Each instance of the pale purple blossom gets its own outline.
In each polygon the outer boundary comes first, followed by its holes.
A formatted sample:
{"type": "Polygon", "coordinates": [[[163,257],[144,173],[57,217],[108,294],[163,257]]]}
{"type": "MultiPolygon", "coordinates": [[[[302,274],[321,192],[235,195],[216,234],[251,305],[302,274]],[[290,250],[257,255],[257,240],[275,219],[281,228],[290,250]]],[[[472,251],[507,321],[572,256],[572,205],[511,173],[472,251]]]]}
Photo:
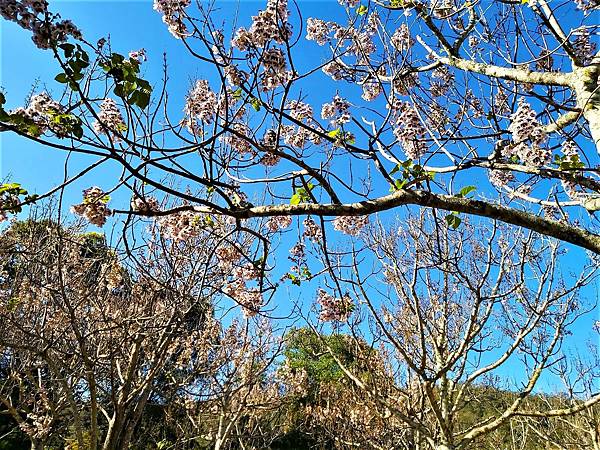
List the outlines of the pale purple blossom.
{"type": "Polygon", "coordinates": [[[106,219],[113,213],[108,207],[109,196],[104,191],[98,187],[94,186],[83,191],[83,201],[81,204],[73,205],[70,210],[77,215],[84,217],[89,222],[94,225],[101,227],[106,223],[106,219]]]}

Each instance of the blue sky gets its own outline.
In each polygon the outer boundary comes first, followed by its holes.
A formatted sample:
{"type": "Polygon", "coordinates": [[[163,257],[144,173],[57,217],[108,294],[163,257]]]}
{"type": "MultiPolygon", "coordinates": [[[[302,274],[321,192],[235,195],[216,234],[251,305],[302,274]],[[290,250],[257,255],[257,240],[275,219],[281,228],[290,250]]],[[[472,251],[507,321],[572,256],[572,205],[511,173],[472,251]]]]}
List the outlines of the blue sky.
{"type": "MultiPolygon", "coordinates": [[[[60,1],[51,3],[51,9],[72,20],[82,29],[85,38],[91,42],[110,35],[114,51],[124,54],[143,47],[147,50],[149,59],[143,66],[145,77],[152,82],[160,81],[163,53],[167,54],[173,112],[180,112],[187,89],[194,79],[211,77],[203,65],[190,57],[182,45],[169,34],[158,13],[153,10],[151,1],[127,1],[101,2],[95,1],[60,1]]],[[[38,50],[31,41],[30,34],[12,23],[0,21],[1,84],[7,94],[8,108],[22,105],[36,80],[42,80],[37,90],[45,90],[58,96],[60,92],[60,85],[52,80],[60,71],[49,53],[38,50]]],[[[32,192],[40,193],[62,181],[65,173],[65,159],[58,156],[56,150],[42,148],[26,140],[5,133],[0,136],[1,151],[0,174],[22,184],[32,192]]],[[[95,185],[102,186],[113,182],[116,166],[107,165],[72,185],[65,193],[64,202],[66,206],[80,201],[82,189],[95,185]]],[[[217,23],[224,17],[231,17],[239,7],[244,26],[248,24],[248,17],[263,7],[265,2],[245,1],[217,1],[220,11],[214,19],[217,23]]],[[[304,18],[313,16],[320,17],[341,14],[341,10],[335,0],[320,1],[300,1],[304,18]]],[[[310,92],[315,103],[328,101],[335,90],[334,85],[323,76],[322,84],[303,86],[310,92]]],[[[305,51],[296,52],[299,64],[312,64],[321,50],[313,42],[302,47],[305,51]]],[[[580,321],[578,331],[572,339],[572,345],[581,346],[596,317],[592,315],[580,321]]],[[[565,270],[577,271],[583,253],[579,249],[570,249],[568,258],[564,258],[565,270]]],[[[89,157],[78,155],[70,159],[68,172],[72,174],[92,161],[89,157]]],[[[598,301],[598,285],[595,284],[585,291],[592,301],[598,301]]],[[[129,201],[126,193],[112,197],[115,202],[129,201]]],[[[287,247],[279,250],[278,259],[287,259],[287,247]]],[[[312,301],[315,286],[311,285],[304,287],[312,301]]],[[[304,295],[301,290],[289,291],[294,298],[304,295]]],[[[287,296],[288,292],[282,291],[281,296],[287,296]]]]}

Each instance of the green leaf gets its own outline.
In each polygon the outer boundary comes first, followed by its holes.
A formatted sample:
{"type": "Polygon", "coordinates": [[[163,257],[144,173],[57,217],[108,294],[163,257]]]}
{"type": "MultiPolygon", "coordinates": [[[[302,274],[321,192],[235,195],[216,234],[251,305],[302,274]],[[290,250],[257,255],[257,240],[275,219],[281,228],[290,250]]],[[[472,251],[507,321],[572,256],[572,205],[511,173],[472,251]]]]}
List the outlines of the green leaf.
{"type": "Polygon", "coordinates": [[[54,78],[57,82],[62,83],[68,83],[69,81],[68,76],[64,73],[60,73],[54,78]]]}
{"type": "Polygon", "coordinates": [[[368,12],[368,8],[364,5],[361,5],[356,9],[356,13],[361,16],[366,14],[368,12]]]}
{"type": "Polygon", "coordinates": [[[207,215],[204,218],[204,219],[206,226],[211,227],[213,227],[215,224],[215,222],[211,216],[207,215]]]}
{"type": "Polygon", "coordinates": [[[258,98],[252,98],[251,101],[251,105],[256,112],[260,111],[262,103],[261,102],[258,98]]]}
{"type": "Polygon", "coordinates": [[[127,99],[127,103],[130,105],[135,105],[138,100],[138,92],[136,91],[131,94],[131,96],[127,99]]]}
{"type": "Polygon", "coordinates": [[[399,190],[403,189],[407,182],[407,180],[405,179],[403,180],[395,180],[394,187],[395,190],[399,190]]]}
{"type": "Polygon", "coordinates": [[[64,51],[64,54],[66,58],[70,58],[73,54],[75,47],[73,44],[65,43],[58,46],[64,51]]]}
{"type": "Polygon", "coordinates": [[[462,188],[459,193],[458,196],[464,198],[470,193],[476,190],[476,187],[471,185],[470,185],[462,188]]]}
{"type": "Polygon", "coordinates": [[[118,65],[122,63],[125,59],[124,56],[121,55],[117,53],[113,53],[111,56],[111,61],[114,65],[118,65]]]}
{"type": "Polygon", "coordinates": [[[293,205],[297,205],[301,202],[301,198],[299,194],[297,193],[294,193],[290,199],[290,204],[293,205]]]}
{"type": "Polygon", "coordinates": [[[328,137],[335,138],[339,136],[341,132],[341,129],[339,128],[328,132],[327,135],[328,137]]]}
{"type": "Polygon", "coordinates": [[[449,214],[445,217],[446,224],[453,229],[457,229],[460,225],[462,221],[460,217],[457,215],[458,214],[454,212],[449,214]]]}
{"type": "Polygon", "coordinates": [[[389,175],[393,175],[397,173],[400,169],[401,171],[401,167],[398,163],[390,172],[389,175]]]}
{"type": "Polygon", "coordinates": [[[72,131],[73,135],[78,138],[81,139],[83,136],[83,128],[80,126],[75,126],[72,131]]]}
{"type": "Polygon", "coordinates": [[[150,99],[150,95],[148,92],[144,91],[137,91],[137,100],[136,104],[142,109],[144,109],[149,105],[150,99]]]}
{"type": "Polygon", "coordinates": [[[240,100],[242,97],[243,92],[242,88],[238,88],[238,89],[234,91],[232,95],[235,100],[240,100]]]}

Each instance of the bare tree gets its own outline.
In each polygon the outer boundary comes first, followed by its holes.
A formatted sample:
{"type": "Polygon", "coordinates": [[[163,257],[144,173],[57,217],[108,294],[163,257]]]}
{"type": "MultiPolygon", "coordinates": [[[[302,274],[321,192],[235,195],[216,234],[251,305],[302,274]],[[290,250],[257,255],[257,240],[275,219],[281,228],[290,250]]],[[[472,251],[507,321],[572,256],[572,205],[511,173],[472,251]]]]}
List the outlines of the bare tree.
{"type": "Polygon", "coordinates": [[[409,448],[441,450],[482,447],[493,431],[511,426],[511,419],[522,417],[560,418],[586,411],[600,400],[600,396],[590,384],[586,392],[565,389],[563,405],[534,401],[542,377],[552,376],[557,365],[565,360],[562,347],[576,320],[590,310],[580,291],[596,277],[595,263],[584,266],[579,274],[561,273],[561,248],[556,241],[544,239],[530,232],[514,232],[493,222],[489,231],[466,223],[459,231],[449,230],[443,219],[425,214],[389,231],[378,223],[362,235],[366,248],[354,250],[352,274],[342,262],[336,272],[338,282],[350,290],[348,296],[322,303],[322,316],[339,323],[347,321],[355,336],[366,339],[385,350],[386,372],[391,385],[383,377],[364,378],[337,358],[347,377],[387,415],[409,427],[413,433],[409,448]],[[365,269],[367,248],[379,262],[371,272],[365,269]]]}
{"type": "MultiPolygon", "coordinates": [[[[216,223],[185,244],[178,240],[163,240],[157,232],[125,242],[130,255],[122,259],[117,251],[109,247],[101,234],[83,232],[81,225],[65,227],[47,219],[13,223],[2,235],[3,270],[0,315],[3,325],[0,335],[3,368],[8,375],[0,384],[0,401],[31,439],[33,448],[43,448],[46,441],[54,436],[65,440],[70,426],[79,448],[121,449],[128,446],[149,402],[158,401],[164,406],[168,396],[198,396],[198,401],[228,404],[225,396],[247,390],[260,381],[278,351],[266,324],[252,326],[255,305],[228,302],[217,308],[217,300],[226,288],[240,284],[240,277],[230,281],[237,268],[251,271],[240,259],[247,251],[232,235],[228,237],[216,223]],[[242,310],[241,323],[227,328],[224,324],[242,310]],[[228,310],[230,319],[221,317],[228,310]]],[[[238,416],[244,413],[243,403],[235,412],[238,416]]],[[[257,267],[251,277],[263,277],[257,267]]],[[[223,431],[219,438],[222,442],[230,432],[223,431]]]]}

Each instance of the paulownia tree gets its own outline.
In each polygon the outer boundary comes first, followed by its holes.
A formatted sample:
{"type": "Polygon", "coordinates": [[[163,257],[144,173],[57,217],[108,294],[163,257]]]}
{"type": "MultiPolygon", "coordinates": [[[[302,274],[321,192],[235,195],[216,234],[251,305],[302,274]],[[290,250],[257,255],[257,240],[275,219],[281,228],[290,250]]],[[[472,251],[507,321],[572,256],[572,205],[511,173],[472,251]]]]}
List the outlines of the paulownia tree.
{"type": "MultiPolygon", "coordinates": [[[[254,321],[255,305],[243,302],[240,308],[230,302],[219,306],[217,301],[227,286],[236,286],[230,280],[237,270],[253,271],[240,260],[247,250],[243,242],[224,232],[199,234],[186,243],[164,238],[157,232],[137,236],[123,245],[129,248],[129,256],[123,257],[107,244],[104,236],[94,233],[84,233],[81,225],[62,226],[44,217],[14,223],[0,235],[2,270],[0,297],[0,355],[4,375],[0,382],[0,403],[32,441],[32,448],[44,448],[56,438],[60,442],[70,438],[74,448],[123,449],[143,438],[136,429],[150,404],[162,410],[162,422],[175,404],[185,404],[209,409],[219,425],[213,428],[214,448],[221,448],[237,419],[248,411],[250,393],[265,379],[269,366],[280,349],[266,320],[254,321]]],[[[260,277],[258,266],[247,279],[260,277]]],[[[205,429],[211,426],[204,415],[205,429]]]]}
{"type": "MultiPolygon", "coordinates": [[[[111,212],[100,194],[119,188],[132,190],[134,199],[144,199],[150,190],[173,195],[182,203],[168,210],[133,209],[134,214],[173,215],[183,210],[231,216],[237,219],[302,215],[335,216],[338,229],[361,227],[362,216],[408,204],[447,210],[449,225],[458,226],[460,213],[485,216],[546,234],[598,253],[600,241],[589,220],[569,221],[567,212],[598,210],[597,152],[600,139],[599,62],[595,49],[597,0],[577,0],[551,4],[544,0],[454,1],[381,0],[377,1],[339,0],[342,18],[302,17],[302,5],[282,0],[271,0],[251,18],[240,17],[241,27],[226,29],[212,22],[214,4],[156,0],[153,7],[210,79],[197,79],[186,96],[185,111],[172,111],[168,102],[171,86],[165,81],[153,85],[139,75],[147,54],[138,50],[127,57],[113,52],[105,39],[90,44],[73,23],[48,10],[47,2],[6,0],[0,4],[0,14],[32,33],[34,44],[54,55],[64,91],[54,99],[47,93],[35,93],[23,107],[1,110],[2,128],[48,147],[96,156],[99,165],[112,159],[124,168],[118,184],[84,192],[84,203],[102,205],[98,216],[87,216],[100,226],[109,213],[132,213],[124,204],[111,212]],[[315,55],[308,63],[297,56],[305,51],[315,55]],[[162,181],[165,177],[176,178],[181,189],[162,181]],[[479,198],[465,196],[472,186],[478,188],[479,198]],[[323,86],[317,94],[311,86],[323,86]]],[[[37,199],[19,186],[6,184],[2,193],[3,210],[12,212],[37,199]]]]}
{"type": "Polygon", "coordinates": [[[572,332],[575,321],[590,310],[581,290],[596,278],[595,263],[584,266],[575,278],[560,266],[564,256],[558,243],[527,231],[514,232],[495,222],[487,232],[466,222],[459,231],[449,229],[442,218],[425,215],[403,222],[402,228],[390,231],[378,223],[361,234],[364,245],[343,256],[335,270],[338,282],[345,286],[357,306],[349,318],[347,303],[342,298],[326,304],[328,318],[338,323],[346,322],[356,341],[365,340],[382,352],[386,371],[377,377],[377,366],[370,366],[373,377],[366,377],[329,350],[351,383],[374,404],[370,413],[377,412],[391,424],[401,422],[412,432],[400,438],[394,445],[404,445],[408,448],[441,450],[471,448],[499,448],[492,436],[500,435],[515,443],[508,431],[519,419],[568,421],[573,415],[578,423],[593,412],[600,398],[597,391],[595,361],[585,366],[566,356],[565,341],[572,332]],[[565,383],[560,395],[547,402],[537,399],[538,389],[547,390],[558,382],[565,383]],[[367,250],[375,255],[377,264],[365,268],[367,250]]]}
{"type": "MultiPolygon", "coordinates": [[[[414,430],[416,444],[440,448],[465,447],[525,411],[522,400],[532,392],[577,312],[574,295],[590,276],[587,272],[571,286],[562,286],[554,275],[559,245],[538,238],[537,232],[600,254],[600,239],[588,214],[600,208],[596,163],[600,131],[599,62],[595,47],[597,1],[496,0],[486,1],[340,0],[335,17],[303,17],[303,5],[280,0],[268,0],[262,10],[234,25],[217,23],[215,4],[180,0],[156,0],[153,7],[205,74],[184,94],[172,90],[166,69],[162,82],[145,80],[146,51],[117,54],[106,39],[90,41],[74,24],[49,11],[46,1],[2,0],[0,14],[32,33],[35,44],[55,57],[61,94],[37,92],[20,107],[8,96],[1,96],[0,128],[49,148],[96,157],[96,161],[44,194],[32,195],[17,183],[5,183],[0,190],[3,211],[14,212],[62,189],[101,165],[117,165],[122,169],[113,185],[89,187],[72,211],[101,227],[115,213],[131,224],[144,217],[157,235],[151,254],[165,243],[179,249],[180,264],[218,264],[220,281],[200,285],[230,296],[249,315],[262,314],[275,285],[268,282],[271,246],[299,215],[299,242],[290,249],[293,266],[286,277],[296,285],[312,278],[306,247],[321,256],[332,285],[318,292],[322,321],[345,322],[353,315],[353,298],[365,301],[378,336],[398,357],[398,366],[390,369],[394,381],[404,369],[417,386],[400,377],[397,387],[406,400],[399,407],[364,383],[364,390],[414,430]],[[396,312],[387,314],[372,300],[360,262],[355,265],[354,297],[344,291],[331,230],[358,237],[369,223],[369,214],[402,211],[405,204],[431,209],[435,218],[418,225],[438,237],[418,252],[404,255],[420,274],[439,270],[423,297],[409,291],[396,312]],[[482,358],[489,347],[511,358],[522,355],[526,381],[518,396],[501,411],[465,427],[454,420],[475,382],[497,368],[482,358]],[[506,243],[478,247],[472,240],[459,244],[488,222],[473,220],[453,237],[468,214],[516,226],[506,243]],[[130,204],[112,205],[110,193],[128,191],[130,204]],[[488,272],[452,255],[452,248],[489,268],[488,272]],[[186,101],[183,111],[174,110],[169,101],[175,95],[186,101]],[[493,291],[495,282],[501,295],[480,293],[476,287],[493,291]],[[422,267],[429,260],[440,264],[422,267]]],[[[402,260],[386,271],[386,282],[399,292],[411,285],[402,260]]],[[[397,258],[383,232],[374,232],[367,246],[381,258],[397,258]]],[[[231,407],[221,423],[233,431],[241,418],[231,407]]],[[[130,257],[136,254],[135,232],[122,242],[130,257]]],[[[172,273],[175,284],[189,275],[187,267],[172,273]]],[[[407,219],[398,226],[406,233],[417,233],[407,219]]],[[[346,374],[359,388],[361,379],[346,374]]],[[[149,265],[161,255],[143,260],[149,265]]]]}

